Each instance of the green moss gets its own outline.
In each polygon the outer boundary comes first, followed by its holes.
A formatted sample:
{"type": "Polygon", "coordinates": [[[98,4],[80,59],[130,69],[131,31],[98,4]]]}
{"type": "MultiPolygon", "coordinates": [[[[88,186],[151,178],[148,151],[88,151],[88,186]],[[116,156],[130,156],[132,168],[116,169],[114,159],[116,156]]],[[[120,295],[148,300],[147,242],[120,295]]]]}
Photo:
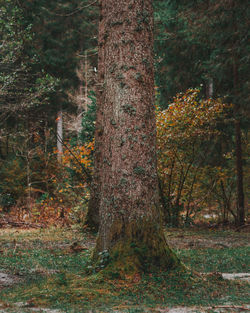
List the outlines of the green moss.
{"type": "Polygon", "coordinates": [[[103,160],[103,163],[108,165],[111,166],[110,160],[109,162],[105,157],[103,160]]]}
{"type": "Polygon", "coordinates": [[[134,107],[130,104],[126,104],[122,105],[122,107],[123,111],[130,115],[135,115],[136,113],[136,108],[134,107]]]}
{"type": "Polygon", "coordinates": [[[144,29],[143,28],[141,25],[137,25],[137,27],[135,29],[136,32],[140,32],[144,29]]]}
{"type": "Polygon", "coordinates": [[[110,24],[111,27],[119,25],[122,25],[123,23],[123,21],[122,21],[116,20],[118,21],[114,21],[111,23],[110,24]]]}
{"type": "Polygon", "coordinates": [[[127,183],[127,179],[123,177],[123,178],[120,179],[120,181],[119,185],[124,187],[127,183]]]}
{"type": "Polygon", "coordinates": [[[142,82],[143,80],[142,74],[138,72],[135,74],[135,78],[138,82],[142,82]]]}
{"type": "Polygon", "coordinates": [[[107,33],[106,31],[103,38],[104,38],[104,42],[105,41],[108,39],[109,35],[108,31],[107,33]]]}
{"type": "Polygon", "coordinates": [[[122,137],[120,142],[120,146],[123,146],[126,142],[126,138],[122,137]]]}
{"type": "Polygon", "coordinates": [[[116,124],[115,120],[113,119],[110,120],[111,125],[115,126],[116,124]]]}
{"type": "Polygon", "coordinates": [[[145,57],[142,61],[142,62],[145,66],[148,70],[150,67],[150,63],[148,59],[146,58],[145,57]]]}
{"type": "Polygon", "coordinates": [[[128,24],[126,25],[131,25],[131,22],[128,17],[127,19],[126,17],[125,22],[128,24]]]}
{"type": "Polygon", "coordinates": [[[137,15],[137,21],[138,25],[141,25],[142,23],[149,24],[150,21],[149,16],[150,18],[150,13],[146,10],[141,11],[143,12],[138,12],[137,15]]]}
{"type": "Polygon", "coordinates": [[[138,136],[134,136],[133,138],[133,142],[138,142],[138,136]]]}
{"type": "Polygon", "coordinates": [[[122,65],[121,68],[122,71],[128,71],[129,70],[129,66],[127,65],[122,65]]]}
{"type": "Polygon", "coordinates": [[[133,167],[133,172],[138,175],[145,175],[146,171],[143,167],[139,166],[138,166],[134,168],[133,167]]]}
{"type": "Polygon", "coordinates": [[[133,42],[131,42],[130,45],[130,52],[133,53],[135,52],[135,46],[133,42]]]}
{"type": "Polygon", "coordinates": [[[122,73],[118,73],[116,77],[118,81],[119,80],[123,80],[124,78],[124,77],[122,73]]]}
{"type": "Polygon", "coordinates": [[[123,89],[126,85],[126,83],[122,82],[120,82],[120,88],[123,89]]]}

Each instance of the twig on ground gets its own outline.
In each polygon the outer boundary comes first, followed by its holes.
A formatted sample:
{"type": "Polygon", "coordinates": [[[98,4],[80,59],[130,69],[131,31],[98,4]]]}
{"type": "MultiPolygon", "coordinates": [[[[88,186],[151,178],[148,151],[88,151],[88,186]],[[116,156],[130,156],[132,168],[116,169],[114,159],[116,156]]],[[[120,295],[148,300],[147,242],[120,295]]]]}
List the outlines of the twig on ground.
{"type": "Polygon", "coordinates": [[[0,227],[10,225],[14,227],[20,227],[37,228],[43,228],[46,226],[42,224],[30,223],[18,221],[13,221],[4,219],[6,220],[2,221],[0,219],[0,227]]]}
{"type": "Polygon", "coordinates": [[[244,306],[227,305],[220,305],[218,306],[213,306],[209,307],[212,309],[216,308],[229,309],[238,309],[242,310],[249,311],[249,308],[248,308],[244,306]]]}
{"type": "Polygon", "coordinates": [[[250,224],[245,224],[243,225],[242,225],[236,228],[235,231],[239,232],[241,229],[245,228],[250,226],[250,224]]]}

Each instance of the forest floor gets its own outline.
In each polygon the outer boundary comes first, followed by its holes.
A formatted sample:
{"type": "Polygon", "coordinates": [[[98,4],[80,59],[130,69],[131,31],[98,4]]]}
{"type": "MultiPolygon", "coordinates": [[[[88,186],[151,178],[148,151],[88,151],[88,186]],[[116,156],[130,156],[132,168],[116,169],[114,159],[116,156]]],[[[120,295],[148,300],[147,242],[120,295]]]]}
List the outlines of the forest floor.
{"type": "Polygon", "coordinates": [[[153,312],[175,313],[214,312],[250,312],[250,305],[249,292],[250,234],[247,230],[240,232],[204,229],[166,229],[166,235],[169,243],[186,266],[197,273],[195,276],[192,272],[179,273],[173,272],[152,274],[141,277],[137,275],[123,279],[116,277],[105,277],[100,272],[94,273],[88,262],[95,243],[95,237],[76,228],[58,228],[30,229],[10,228],[0,229],[0,312],[4,313],[11,312],[45,312],[50,313],[73,312],[114,312],[118,313],[153,312]],[[234,277],[226,274],[241,274],[240,277],[234,277]]]}

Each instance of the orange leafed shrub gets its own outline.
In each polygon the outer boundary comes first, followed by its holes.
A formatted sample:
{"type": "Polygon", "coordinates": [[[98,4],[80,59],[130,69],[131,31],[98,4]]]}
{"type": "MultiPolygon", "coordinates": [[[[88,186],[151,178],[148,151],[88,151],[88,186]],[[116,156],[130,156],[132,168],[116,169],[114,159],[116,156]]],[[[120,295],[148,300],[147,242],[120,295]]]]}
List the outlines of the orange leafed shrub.
{"type": "MultiPolygon", "coordinates": [[[[220,131],[218,124],[225,117],[230,105],[225,104],[219,99],[199,99],[199,89],[190,89],[184,93],[178,94],[166,110],[161,111],[157,108],[156,116],[157,130],[158,171],[161,184],[162,197],[165,198],[165,205],[167,209],[171,208],[172,212],[168,212],[170,216],[177,209],[177,215],[185,208],[190,209],[199,199],[204,197],[203,190],[201,191],[199,182],[202,180],[208,182],[210,178],[206,175],[208,167],[212,171],[209,157],[213,156],[214,147],[220,139],[220,131]]],[[[221,169],[221,177],[223,170],[221,169]]]]}
{"type": "Polygon", "coordinates": [[[91,168],[92,164],[91,156],[92,156],[94,148],[94,141],[91,142],[84,145],[77,145],[73,147],[70,147],[70,149],[65,149],[62,160],[62,164],[66,166],[72,167],[74,169],[81,174],[82,170],[80,164],[87,168],[91,168]]]}

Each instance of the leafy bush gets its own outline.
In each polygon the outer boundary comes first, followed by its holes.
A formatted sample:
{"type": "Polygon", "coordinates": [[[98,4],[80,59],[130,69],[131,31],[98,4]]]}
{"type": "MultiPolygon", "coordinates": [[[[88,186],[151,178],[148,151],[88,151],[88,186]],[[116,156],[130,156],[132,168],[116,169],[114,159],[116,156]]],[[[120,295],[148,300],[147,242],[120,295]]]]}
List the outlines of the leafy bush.
{"type": "Polygon", "coordinates": [[[222,126],[231,107],[218,100],[200,98],[198,89],[189,89],[186,93],[182,93],[177,95],[167,109],[163,111],[157,110],[157,129],[158,167],[160,183],[160,193],[166,222],[171,223],[178,227],[180,220],[180,213],[185,214],[184,218],[186,222],[192,222],[191,217],[200,210],[202,206],[206,207],[211,200],[216,207],[218,197],[211,197],[211,195],[215,196],[214,190],[223,183],[227,186],[233,178],[233,170],[228,161],[228,156],[232,154],[232,150],[218,150],[218,146],[222,146],[223,138],[222,134],[223,130],[222,126]],[[222,129],[218,128],[219,124],[222,129]],[[211,177],[210,173],[214,173],[211,177]]]}

